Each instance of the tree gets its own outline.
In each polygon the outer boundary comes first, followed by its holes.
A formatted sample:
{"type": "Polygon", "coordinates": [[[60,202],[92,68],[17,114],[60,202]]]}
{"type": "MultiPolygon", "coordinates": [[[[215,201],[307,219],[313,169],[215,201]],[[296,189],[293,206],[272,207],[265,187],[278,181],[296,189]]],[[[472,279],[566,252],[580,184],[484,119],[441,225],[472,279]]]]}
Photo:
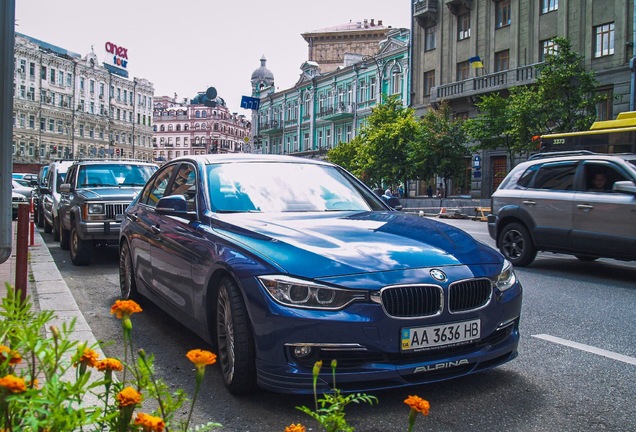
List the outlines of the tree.
{"type": "Polygon", "coordinates": [[[408,154],[408,162],[413,168],[414,173],[412,178],[427,179],[437,175],[447,180],[462,175],[465,169],[466,157],[470,155],[466,146],[467,136],[462,127],[462,120],[454,119],[449,103],[444,100],[437,109],[433,108],[427,111],[420,121],[420,139],[411,143],[408,154]]]}
{"type": "Polygon", "coordinates": [[[360,129],[357,136],[349,143],[341,144],[328,152],[327,159],[344,167],[373,187],[378,187],[384,184],[395,185],[405,182],[412,176],[413,171],[407,159],[407,151],[410,147],[410,143],[418,139],[419,133],[419,126],[412,109],[403,106],[401,100],[396,96],[389,96],[379,105],[374,108],[366,123],[360,129]]]}

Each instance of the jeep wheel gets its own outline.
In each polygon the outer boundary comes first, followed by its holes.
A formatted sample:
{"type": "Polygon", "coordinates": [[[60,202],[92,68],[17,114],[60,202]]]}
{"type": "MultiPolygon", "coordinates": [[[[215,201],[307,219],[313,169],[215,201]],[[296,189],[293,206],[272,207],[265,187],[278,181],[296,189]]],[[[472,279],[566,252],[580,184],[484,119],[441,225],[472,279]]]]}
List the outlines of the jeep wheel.
{"type": "Polygon", "coordinates": [[[59,217],[55,217],[53,221],[53,240],[56,241],[60,241],[60,221],[59,217]]]}
{"type": "Polygon", "coordinates": [[[221,280],[217,299],[216,328],[217,342],[220,364],[226,386],[233,394],[245,394],[252,390],[256,381],[255,362],[255,351],[254,342],[252,338],[249,320],[244,302],[239,289],[234,281],[226,277],[221,280]]]}
{"type": "Polygon", "coordinates": [[[536,258],[537,251],[533,244],[528,231],[524,226],[518,223],[512,223],[505,226],[500,235],[498,243],[501,252],[515,267],[523,267],[529,265],[536,258]]]}
{"type": "Polygon", "coordinates": [[[91,260],[93,251],[93,241],[87,240],[82,240],[80,237],[76,227],[72,225],[70,233],[70,256],[73,264],[77,266],[81,266],[89,264],[91,260]]]}
{"type": "Polygon", "coordinates": [[[36,219],[37,227],[42,228],[44,227],[44,216],[43,211],[41,205],[38,205],[38,207],[36,211],[36,219]]]}
{"type": "Polygon", "coordinates": [[[63,250],[69,250],[70,244],[70,234],[69,230],[66,229],[61,226],[60,227],[60,248],[63,250]]]}
{"type": "Polygon", "coordinates": [[[121,294],[121,298],[125,300],[131,299],[132,300],[139,300],[139,294],[137,290],[130,248],[127,242],[124,241],[121,246],[119,260],[119,277],[121,294]]]}

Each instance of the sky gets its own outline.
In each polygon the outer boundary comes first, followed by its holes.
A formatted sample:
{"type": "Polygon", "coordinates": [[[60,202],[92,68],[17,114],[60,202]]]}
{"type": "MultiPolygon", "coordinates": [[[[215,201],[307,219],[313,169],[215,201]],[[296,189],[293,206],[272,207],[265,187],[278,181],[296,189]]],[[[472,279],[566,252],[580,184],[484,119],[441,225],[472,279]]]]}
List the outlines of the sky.
{"type": "Polygon", "coordinates": [[[15,0],[16,31],[84,56],[93,48],[101,63],[107,58],[104,47],[106,41],[127,48],[129,77],[144,78],[154,84],[155,96],[177,96],[179,101],[192,98],[209,87],[215,87],[231,112],[248,115],[249,111],[240,108],[241,96],[251,96],[250,78],[253,71],[260,67],[260,59],[265,55],[267,68],[274,74],[276,87],[281,91],[293,87],[300,75],[300,66],[308,58],[308,45],[300,34],[345,23],[374,19],[394,28],[410,28],[410,0],[276,0],[269,2],[253,0],[173,0],[15,0]]]}

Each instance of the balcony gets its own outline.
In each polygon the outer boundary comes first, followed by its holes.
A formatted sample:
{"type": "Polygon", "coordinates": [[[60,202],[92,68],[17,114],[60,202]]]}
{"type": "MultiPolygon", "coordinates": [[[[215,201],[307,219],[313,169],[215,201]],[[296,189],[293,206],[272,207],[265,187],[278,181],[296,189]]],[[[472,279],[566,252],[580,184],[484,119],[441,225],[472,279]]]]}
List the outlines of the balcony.
{"type": "Polygon", "coordinates": [[[438,19],[438,0],[419,0],[414,3],[414,10],[413,14],[416,19],[421,27],[427,27],[436,24],[438,19]]]}
{"type": "Polygon", "coordinates": [[[277,134],[282,132],[282,129],[279,122],[277,121],[271,121],[271,122],[259,124],[259,129],[261,133],[266,134],[277,134]]]}
{"type": "Polygon", "coordinates": [[[539,72],[538,67],[543,63],[539,63],[495,73],[485,75],[465,80],[442,85],[432,88],[430,99],[431,104],[445,99],[452,100],[467,97],[472,99],[477,96],[507,89],[513,87],[531,84],[535,82],[539,72]]]}
{"type": "Polygon", "coordinates": [[[342,119],[353,118],[355,111],[355,104],[345,103],[338,103],[331,111],[331,112],[323,116],[322,120],[333,121],[341,120],[342,119]]]}

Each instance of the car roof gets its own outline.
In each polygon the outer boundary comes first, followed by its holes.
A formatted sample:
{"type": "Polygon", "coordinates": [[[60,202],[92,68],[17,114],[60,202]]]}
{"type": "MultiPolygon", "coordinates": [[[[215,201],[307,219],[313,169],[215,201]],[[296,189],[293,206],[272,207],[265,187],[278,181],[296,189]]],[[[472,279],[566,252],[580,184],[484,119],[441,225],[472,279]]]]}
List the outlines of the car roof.
{"type": "Polygon", "coordinates": [[[110,165],[117,164],[128,165],[132,164],[136,165],[157,166],[157,164],[150,162],[134,160],[118,159],[112,159],[114,160],[106,159],[100,159],[98,160],[89,160],[73,161],[70,165],[110,165]]]}
{"type": "Polygon", "coordinates": [[[538,163],[552,162],[569,161],[594,160],[596,161],[603,160],[615,160],[618,158],[629,162],[636,161],[636,154],[630,153],[606,153],[582,152],[556,152],[538,153],[532,156],[527,160],[517,165],[517,167],[526,167],[534,165],[538,163]]]}
{"type": "Polygon", "coordinates": [[[300,163],[320,165],[334,165],[325,161],[286,155],[263,154],[241,153],[223,153],[221,154],[212,154],[198,155],[182,156],[171,160],[170,162],[190,160],[206,165],[221,163],[244,162],[271,162],[294,163],[300,163]]]}

